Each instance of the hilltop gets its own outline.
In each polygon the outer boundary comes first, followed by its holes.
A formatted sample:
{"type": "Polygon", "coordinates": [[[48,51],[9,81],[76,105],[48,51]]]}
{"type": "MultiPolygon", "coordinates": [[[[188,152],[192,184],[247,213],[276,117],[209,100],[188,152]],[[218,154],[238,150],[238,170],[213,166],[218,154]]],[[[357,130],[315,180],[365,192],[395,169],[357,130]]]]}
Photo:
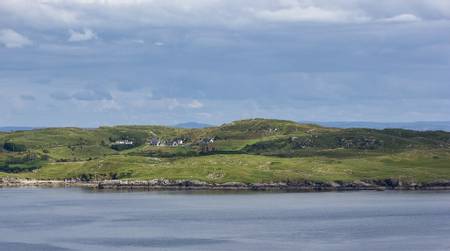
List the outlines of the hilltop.
{"type": "Polygon", "coordinates": [[[174,127],[181,128],[191,128],[189,129],[198,128],[202,128],[213,127],[213,125],[208,124],[204,123],[192,122],[184,122],[186,123],[181,123],[174,125],[174,127]]]}
{"type": "Polygon", "coordinates": [[[9,177],[39,179],[74,179],[86,181],[124,179],[140,180],[159,179],[175,180],[179,179],[204,181],[210,183],[239,182],[250,183],[293,182],[307,181],[324,182],[393,179],[418,182],[428,182],[450,178],[450,133],[442,131],[416,131],[400,129],[387,129],[381,130],[357,128],[345,129],[324,127],[312,124],[301,124],[293,121],[264,119],[246,119],[208,128],[181,128],[161,126],[124,126],[102,127],[92,129],[70,128],[52,128],[0,133],[0,176],[9,177]]]}
{"type": "Polygon", "coordinates": [[[334,122],[331,121],[327,122],[312,122],[324,126],[342,128],[367,128],[376,129],[397,128],[423,131],[436,130],[441,130],[445,131],[450,132],[450,121],[428,121],[406,122],[381,122],[359,121],[348,121],[334,122]]]}

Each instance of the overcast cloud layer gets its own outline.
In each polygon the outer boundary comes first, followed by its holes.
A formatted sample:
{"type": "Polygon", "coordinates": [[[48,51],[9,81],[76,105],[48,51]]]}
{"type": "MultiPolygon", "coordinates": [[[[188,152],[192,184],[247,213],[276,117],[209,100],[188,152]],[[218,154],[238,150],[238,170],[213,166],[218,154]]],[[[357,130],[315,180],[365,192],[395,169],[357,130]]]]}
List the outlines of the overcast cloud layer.
{"type": "Polygon", "coordinates": [[[241,118],[264,117],[311,121],[344,121],[355,120],[390,121],[450,120],[450,1],[444,0],[259,0],[181,0],[127,1],[87,0],[65,1],[49,0],[23,1],[1,0],[0,5],[0,120],[1,125],[57,126],[95,126],[109,124],[173,124],[186,121],[196,121],[216,124],[241,118]]]}

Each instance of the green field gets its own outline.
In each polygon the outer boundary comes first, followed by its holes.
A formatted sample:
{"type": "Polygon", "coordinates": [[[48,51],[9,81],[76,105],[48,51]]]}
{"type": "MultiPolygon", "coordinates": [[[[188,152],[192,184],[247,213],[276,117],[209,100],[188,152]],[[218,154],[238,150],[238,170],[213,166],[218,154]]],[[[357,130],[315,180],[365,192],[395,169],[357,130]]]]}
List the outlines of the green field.
{"type": "Polygon", "coordinates": [[[398,129],[381,130],[363,129],[344,129],[328,128],[279,120],[252,119],[234,122],[217,127],[202,129],[180,129],[158,126],[130,126],[102,127],[97,129],[53,128],[0,134],[0,144],[4,146],[0,154],[0,176],[40,179],[60,179],[75,178],[83,180],[128,179],[138,180],[159,179],[175,180],[180,179],[200,180],[215,183],[234,182],[257,183],[299,181],[337,181],[378,180],[390,178],[416,182],[450,179],[450,133],[441,131],[420,132],[398,129]],[[156,146],[148,144],[156,137],[159,141],[172,142],[182,139],[183,143],[178,146],[156,146]],[[118,140],[131,140],[133,145],[115,145],[118,140]]]}

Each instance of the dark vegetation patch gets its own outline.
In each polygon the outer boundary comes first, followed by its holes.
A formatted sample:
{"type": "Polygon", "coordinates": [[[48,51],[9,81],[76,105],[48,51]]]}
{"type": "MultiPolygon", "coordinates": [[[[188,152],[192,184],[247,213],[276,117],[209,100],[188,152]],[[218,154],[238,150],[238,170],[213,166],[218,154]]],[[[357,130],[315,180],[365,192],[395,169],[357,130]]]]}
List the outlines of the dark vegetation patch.
{"type": "Polygon", "coordinates": [[[39,168],[48,160],[48,155],[42,155],[30,152],[26,152],[28,153],[0,155],[0,172],[12,173],[29,172],[39,168]]]}

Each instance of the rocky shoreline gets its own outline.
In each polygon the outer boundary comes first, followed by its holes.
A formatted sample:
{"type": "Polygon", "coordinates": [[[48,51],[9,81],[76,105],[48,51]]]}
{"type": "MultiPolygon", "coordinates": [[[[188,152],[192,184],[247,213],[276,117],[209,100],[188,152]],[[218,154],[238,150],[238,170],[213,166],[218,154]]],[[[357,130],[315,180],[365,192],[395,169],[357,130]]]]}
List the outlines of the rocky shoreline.
{"type": "Polygon", "coordinates": [[[291,191],[304,192],[327,191],[342,191],[375,190],[379,191],[388,190],[450,190],[450,180],[441,180],[430,182],[414,183],[416,182],[406,182],[394,179],[375,180],[344,182],[340,181],[330,182],[318,182],[310,181],[294,182],[262,183],[252,183],[252,184],[236,182],[218,183],[209,183],[201,181],[191,180],[168,180],[164,179],[144,180],[122,180],[82,181],[77,179],[63,180],[39,180],[8,178],[0,178],[0,187],[83,187],[95,189],[118,190],[204,190],[231,191],[235,190],[254,191],[291,191]]]}

